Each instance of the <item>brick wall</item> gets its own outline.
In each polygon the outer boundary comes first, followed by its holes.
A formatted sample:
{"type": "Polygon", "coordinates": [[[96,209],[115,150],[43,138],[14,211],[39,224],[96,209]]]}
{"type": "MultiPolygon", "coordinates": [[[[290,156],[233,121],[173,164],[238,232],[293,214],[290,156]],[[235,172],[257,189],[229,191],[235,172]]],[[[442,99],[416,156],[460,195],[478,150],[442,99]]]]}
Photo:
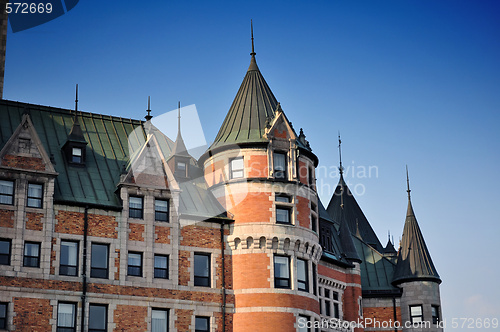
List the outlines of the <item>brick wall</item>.
{"type": "Polygon", "coordinates": [[[175,312],[177,319],[175,323],[175,328],[176,326],[177,331],[190,331],[191,318],[193,314],[193,310],[177,309],[176,308],[175,312]]]}
{"type": "Polygon", "coordinates": [[[297,206],[296,204],[298,214],[297,217],[299,226],[301,226],[309,229],[311,228],[310,221],[310,215],[309,200],[305,198],[297,196],[297,206]]]}
{"type": "Polygon", "coordinates": [[[273,312],[254,312],[252,313],[235,313],[233,319],[233,327],[235,331],[262,331],[285,332],[296,331],[295,325],[296,323],[296,319],[293,313],[273,312]]]}
{"type": "Polygon", "coordinates": [[[178,281],[179,285],[182,285],[187,286],[189,281],[190,281],[190,274],[189,269],[190,265],[191,265],[189,260],[190,256],[190,251],[180,250],[179,251],[179,277],[178,281]]]}
{"type": "Polygon", "coordinates": [[[144,241],[143,232],[144,234],[144,228],[145,228],[143,224],[131,223],[129,223],[129,240],[132,241],[144,241]]]}
{"type": "Polygon", "coordinates": [[[4,227],[13,228],[14,226],[14,211],[10,210],[0,210],[0,227],[4,227]]]}
{"type": "Polygon", "coordinates": [[[18,156],[10,155],[5,155],[2,160],[2,165],[8,167],[19,168],[33,170],[46,170],[45,164],[41,158],[31,157],[18,156]]]}
{"type": "Polygon", "coordinates": [[[26,229],[31,230],[43,231],[43,226],[42,219],[45,215],[41,213],[37,213],[27,212],[26,215],[26,229]]]}
{"type": "Polygon", "coordinates": [[[267,156],[265,155],[253,155],[248,158],[248,160],[245,165],[248,169],[248,177],[251,178],[267,178],[269,173],[267,156]]]}
{"type": "Polygon", "coordinates": [[[270,268],[271,260],[267,254],[263,253],[262,254],[256,253],[250,254],[235,255],[232,257],[234,274],[233,276],[235,289],[256,288],[271,288],[271,284],[270,280],[271,276],[270,268]]]}
{"type": "Polygon", "coordinates": [[[114,311],[114,321],[116,325],[114,331],[148,331],[147,314],[147,307],[130,305],[118,305],[114,311]]]}
{"type": "MultiPolygon", "coordinates": [[[[114,216],[92,214],[88,214],[88,235],[93,236],[109,238],[117,238],[117,231],[118,223],[114,216]]],[[[55,216],[56,222],[55,227],[55,231],[59,233],[83,235],[84,223],[84,213],[59,210],[55,216]]]]}
{"type": "Polygon", "coordinates": [[[160,226],[155,226],[155,243],[159,243],[170,244],[170,238],[169,240],[170,232],[170,227],[160,226]]]}
{"type": "Polygon", "coordinates": [[[263,193],[250,192],[247,194],[234,194],[233,197],[235,201],[240,203],[233,207],[230,211],[235,217],[235,224],[257,222],[271,222],[273,201],[272,203],[269,198],[271,194],[263,192],[263,193]],[[258,209],[254,208],[258,205],[258,209]]]}
{"type": "MultiPolygon", "coordinates": [[[[189,225],[191,226],[186,226],[181,229],[181,235],[182,239],[180,244],[184,246],[190,246],[202,248],[221,249],[220,234],[220,229],[216,228],[205,227],[196,225],[189,225]]],[[[229,230],[224,230],[224,235],[229,235],[229,230]]]]}
{"type": "Polygon", "coordinates": [[[22,298],[16,297],[13,299],[14,305],[14,312],[16,313],[14,317],[13,322],[16,331],[44,332],[53,330],[49,320],[52,318],[53,308],[50,304],[50,300],[33,298],[22,298]]]}

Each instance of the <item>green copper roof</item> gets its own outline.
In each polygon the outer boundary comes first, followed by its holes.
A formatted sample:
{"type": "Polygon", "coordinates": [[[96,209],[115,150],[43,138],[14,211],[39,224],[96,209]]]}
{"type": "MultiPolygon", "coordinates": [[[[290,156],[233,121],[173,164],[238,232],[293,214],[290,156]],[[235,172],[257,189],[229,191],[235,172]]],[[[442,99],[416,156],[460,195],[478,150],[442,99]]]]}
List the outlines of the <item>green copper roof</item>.
{"type": "Polygon", "coordinates": [[[399,290],[391,284],[393,275],[395,268],[395,264],[362,240],[355,236],[354,235],[353,241],[357,251],[362,261],[360,265],[361,273],[361,283],[363,292],[370,292],[377,291],[375,292],[387,291],[393,293],[399,290]]]}
{"type": "Polygon", "coordinates": [[[408,195],[408,206],[404,229],[395,272],[394,273],[393,283],[398,284],[406,281],[423,280],[429,280],[441,283],[441,280],[433,263],[417,221],[413,210],[409,194],[408,195]]]}
{"type": "Polygon", "coordinates": [[[74,121],[74,112],[63,109],[3,100],[0,100],[0,149],[3,147],[19,124],[24,112],[28,112],[38,135],[48,155],[53,157],[55,170],[59,173],[55,180],[55,186],[54,201],[73,202],[77,204],[93,204],[107,206],[113,208],[122,208],[121,202],[115,192],[120,175],[129,158],[129,154],[139,148],[145,140],[145,136],[141,121],[127,119],[83,112],[78,112],[79,126],[84,139],[88,143],[86,147],[86,167],[79,167],[69,166],[65,160],[61,149],[68,140],[74,121]]]}
{"type": "Polygon", "coordinates": [[[254,53],[251,58],[251,63],[234,100],[218,133],[210,149],[232,144],[264,142],[267,141],[263,137],[267,122],[274,118],[278,103],[276,99],[261,73],[256,63],[254,53]]]}

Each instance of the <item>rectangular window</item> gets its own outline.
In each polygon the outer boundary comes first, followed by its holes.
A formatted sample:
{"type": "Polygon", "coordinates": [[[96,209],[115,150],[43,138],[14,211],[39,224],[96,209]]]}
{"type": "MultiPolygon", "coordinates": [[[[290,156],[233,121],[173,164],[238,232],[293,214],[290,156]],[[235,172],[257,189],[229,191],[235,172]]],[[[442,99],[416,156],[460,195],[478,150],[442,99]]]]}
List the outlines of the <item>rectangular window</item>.
{"type": "Polygon", "coordinates": [[[209,332],[210,330],[210,322],[209,317],[205,317],[197,316],[195,318],[195,332],[209,332]]]}
{"type": "Polygon", "coordinates": [[[168,279],[168,256],[164,255],[155,255],[154,258],[154,277],[157,278],[168,279]]]}
{"type": "Polygon", "coordinates": [[[332,292],[333,307],[334,315],[335,318],[340,318],[340,311],[339,296],[337,292],[332,292]]]}
{"type": "Polygon", "coordinates": [[[310,317],[307,316],[299,315],[298,322],[298,332],[310,332],[310,330],[307,326],[311,324],[310,320],[310,317]]]}
{"type": "Polygon", "coordinates": [[[291,199],[290,196],[284,195],[276,195],[275,197],[275,201],[278,202],[287,203],[291,203],[291,199]]]}
{"type": "Polygon", "coordinates": [[[126,273],[130,276],[142,276],[142,253],[134,252],[129,252],[128,255],[128,273],[126,273]]]}
{"type": "Polygon", "coordinates": [[[61,241],[60,250],[60,266],[59,273],[60,275],[77,276],[78,272],[78,243],[70,241],[61,241]]]}
{"type": "Polygon", "coordinates": [[[169,222],[169,200],[165,200],[155,199],[155,219],[156,221],[169,222]]]}
{"type": "Polygon", "coordinates": [[[177,176],[186,177],[187,164],[184,162],[177,162],[176,164],[175,171],[175,175],[177,176]]]}
{"type": "Polygon", "coordinates": [[[423,314],[422,305],[412,305],[410,306],[409,307],[410,311],[410,315],[411,323],[419,323],[423,322],[423,314]]]}
{"type": "Polygon", "coordinates": [[[27,204],[28,207],[41,208],[42,208],[43,186],[42,184],[29,183],[28,185],[27,204]]]}
{"type": "Polygon", "coordinates": [[[76,331],[76,303],[61,303],[61,301],[58,305],[57,324],[57,332],[71,332],[76,331]]]}
{"type": "Polygon", "coordinates": [[[107,332],[107,306],[98,304],[89,304],[89,311],[88,332],[107,332]]]}
{"type": "Polygon", "coordinates": [[[129,198],[129,218],[133,218],[142,219],[143,217],[143,197],[139,197],[131,196],[129,198]]]}
{"type": "Polygon", "coordinates": [[[0,204],[4,204],[13,205],[14,199],[14,181],[0,180],[0,204]]]}
{"type": "Polygon", "coordinates": [[[274,155],[274,175],[276,179],[286,179],[286,155],[283,153],[279,153],[275,152],[274,155]]]}
{"type": "Polygon", "coordinates": [[[309,168],[308,171],[308,182],[310,186],[313,186],[314,184],[314,173],[313,168],[309,168]]]}
{"type": "Polygon", "coordinates": [[[233,179],[239,178],[243,178],[244,174],[244,166],[243,157],[237,157],[239,158],[235,158],[230,161],[230,174],[231,174],[230,178],[233,179]]]}
{"type": "Polygon", "coordinates": [[[82,163],[82,150],[81,148],[73,147],[72,150],[72,157],[71,162],[76,163],[82,163]]]}
{"type": "Polygon", "coordinates": [[[312,231],[317,232],[317,219],[315,214],[311,214],[311,227],[312,231]]]}
{"type": "Polygon", "coordinates": [[[308,292],[309,291],[308,270],[307,265],[307,261],[302,259],[297,259],[297,278],[298,288],[299,290],[308,292]]]}
{"type": "Polygon", "coordinates": [[[433,324],[438,324],[440,320],[440,316],[439,307],[440,306],[434,305],[431,306],[432,312],[432,318],[433,324]]]}
{"type": "Polygon", "coordinates": [[[97,278],[108,278],[108,245],[104,244],[92,243],[91,246],[91,271],[90,276],[97,278]]]}
{"type": "Polygon", "coordinates": [[[290,209],[288,208],[280,207],[276,207],[276,222],[278,223],[287,224],[291,224],[290,211],[290,209]]]}
{"type": "Polygon", "coordinates": [[[199,286],[210,287],[210,254],[194,253],[194,285],[199,286]]]}
{"type": "Polygon", "coordinates": [[[313,284],[313,295],[317,295],[317,277],[316,266],[313,262],[312,266],[312,270],[313,284]]]}
{"type": "Polygon", "coordinates": [[[0,265],[10,265],[11,247],[11,240],[7,239],[0,239],[0,265]]]}
{"type": "Polygon", "coordinates": [[[7,329],[7,314],[8,304],[6,303],[0,303],[0,329],[7,329]]]}
{"type": "Polygon", "coordinates": [[[152,309],[151,330],[153,332],[167,332],[168,330],[168,310],[162,309],[152,309]]]}
{"type": "Polygon", "coordinates": [[[24,260],[23,265],[26,267],[39,267],[40,261],[40,243],[32,242],[25,242],[24,251],[24,260]]]}
{"type": "Polygon", "coordinates": [[[274,258],[274,282],[276,288],[286,288],[291,289],[290,280],[290,272],[289,257],[285,256],[279,256],[275,255],[274,258]]]}

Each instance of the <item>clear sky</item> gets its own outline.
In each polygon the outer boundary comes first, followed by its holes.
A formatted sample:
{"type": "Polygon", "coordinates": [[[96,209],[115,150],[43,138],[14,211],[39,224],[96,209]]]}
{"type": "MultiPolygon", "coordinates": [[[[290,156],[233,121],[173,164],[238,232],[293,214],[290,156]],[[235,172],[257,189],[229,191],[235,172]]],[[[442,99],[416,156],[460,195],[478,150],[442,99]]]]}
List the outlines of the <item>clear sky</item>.
{"type": "Polygon", "coordinates": [[[318,181],[322,201],[327,205],[338,178],[334,168],[338,165],[337,132],[341,132],[346,179],[368,219],[384,244],[389,230],[397,243],[402,232],[407,207],[405,164],[409,167],[413,207],[434,262],[443,280],[441,294],[443,314],[451,326],[451,318],[500,318],[500,261],[497,251],[500,233],[500,174],[500,1],[261,1],[196,1],[81,1],[73,10],[53,21],[29,30],[8,34],[4,94],[5,99],[73,109],[75,83],[80,86],[80,108],[86,111],[143,119],[149,94],[154,116],[175,109],[179,100],[185,105],[195,104],[208,142],[213,140],[240,85],[250,61],[250,18],[254,21],[255,48],[260,69],[296,130],[302,127],[320,161],[318,181]]]}

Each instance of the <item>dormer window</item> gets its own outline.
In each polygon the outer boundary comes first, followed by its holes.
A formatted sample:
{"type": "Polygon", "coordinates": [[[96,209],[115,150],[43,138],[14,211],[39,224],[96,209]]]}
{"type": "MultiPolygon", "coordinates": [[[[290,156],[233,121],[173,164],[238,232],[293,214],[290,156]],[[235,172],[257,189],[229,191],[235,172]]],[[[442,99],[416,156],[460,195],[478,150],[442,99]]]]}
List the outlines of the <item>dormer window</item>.
{"type": "Polygon", "coordinates": [[[181,162],[180,161],[176,162],[175,170],[175,174],[178,176],[186,177],[186,172],[187,166],[185,162],[181,162]]]}
{"type": "Polygon", "coordinates": [[[72,150],[72,155],[71,162],[81,164],[82,162],[82,149],[77,147],[73,147],[72,150]]]}
{"type": "Polygon", "coordinates": [[[274,173],[275,179],[281,179],[285,180],[287,178],[286,167],[286,157],[285,153],[281,153],[275,152],[274,155],[274,173]]]}

